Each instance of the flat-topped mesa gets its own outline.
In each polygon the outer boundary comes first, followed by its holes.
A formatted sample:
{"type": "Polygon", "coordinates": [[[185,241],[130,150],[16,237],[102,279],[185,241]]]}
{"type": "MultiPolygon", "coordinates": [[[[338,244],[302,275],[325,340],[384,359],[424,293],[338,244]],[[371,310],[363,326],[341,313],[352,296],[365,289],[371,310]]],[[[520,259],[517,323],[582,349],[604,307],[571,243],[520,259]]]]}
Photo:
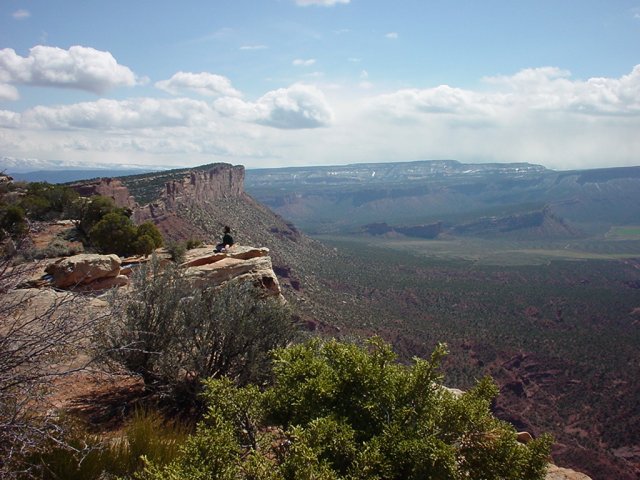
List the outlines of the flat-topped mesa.
{"type": "Polygon", "coordinates": [[[225,198],[241,196],[244,192],[244,185],[245,169],[242,165],[233,166],[229,164],[217,164],[206,170],[194,170],[181,179],[171,180],[165,184],[165,191],[163,197],[169,207],[179,203],[186,203],[205,202],[225,198]]]}

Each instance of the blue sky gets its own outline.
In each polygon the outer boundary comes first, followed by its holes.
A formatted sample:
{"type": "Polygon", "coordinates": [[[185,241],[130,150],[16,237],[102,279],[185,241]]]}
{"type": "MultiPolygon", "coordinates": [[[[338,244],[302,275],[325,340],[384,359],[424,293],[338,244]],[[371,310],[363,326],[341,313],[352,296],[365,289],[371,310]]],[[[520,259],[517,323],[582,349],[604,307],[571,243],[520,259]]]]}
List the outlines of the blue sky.
{"type": "Polygon", "coordinates": [[[3,0],[0,4],[0,159],[0,165],[107,165],[189,166],[219,161],[261,167],[448,158],[468,162],[531,162],[557,169],[586,168],[640,164],[640,0],[519,0],[420,0],[308,0],[108,1],[3,0]]]}

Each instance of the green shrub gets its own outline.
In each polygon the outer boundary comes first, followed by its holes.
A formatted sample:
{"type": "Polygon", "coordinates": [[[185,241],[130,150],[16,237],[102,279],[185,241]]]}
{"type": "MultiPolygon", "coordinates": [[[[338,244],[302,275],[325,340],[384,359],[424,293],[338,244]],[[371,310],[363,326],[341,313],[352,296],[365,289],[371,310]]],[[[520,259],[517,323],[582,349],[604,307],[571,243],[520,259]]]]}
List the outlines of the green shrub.
{"type": "Polygon", "coordinates": [[[0,209],[0,240],[3,240],[6,235],[14,239],[19,239],[25,236],[29,230],[28,224],[24,210],[20,207],[16,205],[10,205],[0,209]]]}
{"type": "Polygon", "coordinates": [[[171,256],[171,258],[175,263],[179,264],[184,262],[185,258],[186,251],[187,249],[183,243],[179,242],[172,242],[167,245],[167,250],[171,256]]]}
{"type": "Polygon", "coordinates": [[[189,250],[200,247],[204,244],[201,240],[197,239],[188,239],[186,242],[186,249],[189,250]]]}
{"type": "Polygon", "coordinates": [[[152,241],[153,249],[157,248],[162,247],[164,242],[162,235],[156,226],[156,225],[151,222],[145,222],[137,226],[137,234],[138,238],[145,236],[149,238],[152,241]]]}
{"type": "Polygon", "coordinates": [[[157,413],[144,410],[134,412],[133,417],[127,424],[123,432],[119,435],[105,439],[97,435],[87,434],[80,428],[75,428],[66,440],[68,447],[52,446],[43,452],[33,456],[30,461],[39,469],[38,479],[46,480],[89,480],[109,478],[113,476],[128,476],[142,470],[145,464],[145,460],[161,466],[166,465],[176,458],[182,445],[187,440],[190,428],[177,422],[168,422],[157,413]]]}
{"type": "Polygon", "coordinates": [[[36,258],[50,258],[75,255],[81,253],[84,251],[82,244],[78,243],[70,243],[59,237],[56,237],[41,251],[36,252],[36,258]]]}
{"type": "Polygon", "coordinates": [[[64,217],[69,208],[78,197],[77,192],[66,186],[50,184],[46,182],[33,182],[27,184],[25,196],[20,200],[20,205],[25,211],[30,219],[45,220],[64,217]]]}
{"type": "Polygon", "coordinates": [[[473,389],[458,397],[440,386],[439,362],[445,350],[439,346],[429,360],[416,359],[412,366],[398,364],[389,346],[378,339],[373,339],[364,347],[332,341],[324,342],[314,340],[275,351],[273,386],[262,392],[255,386],[239,388],[227,379],[209,380],[204,394],[210,409],[197,431],[170,466],[162,467],[151,462],[138,477],[143,480],[225,478],[264,480],[330,479],[335,480],[416,480],[421,479],[474,480],[540,480],[545,476],[551,440],[544,436],[525,445],[517,442],[514,427],[491,416],[490,405],[498,390],[489,378],[479,381],[473,389]]]}
{"type": "Polygon", "coordinates": [[[270,358],[268,352],[274,348],[283,346],[295,335],[289,309],[277,299],[261,297],[259,292],[251,284],[230,282],[220,288],[203,290],[193,287],[180,271],[170,266],[161,269],[157,261],[153,260],[147,265],[141,266],[135,275],[131,291],[127,296],[115,296],[112,300],[112,315],[97,339],[97,343],[111,360],[123,365],[131,372],[141,376],[149,389],[168,394],[173,401],[186,407],[198,404],[198,396],[202,389],[202,380],[209,377],[231,376],[240,382],[261,381],[267,375],[270,358]]]}
{"type": "Polygon", "coordinates": [[[134,252],[137,235],[136,227],[128,217],[118,212],[107,213],[98,223],[93,226],[89,232],[89,236],[91,243],[103,253],[114,253],[120,256],[125,256],[134,252]]]}
{"type": "Polygon", "coordinates": [[[117,208],[112,198],[101,196],[93,196],[88,202],[80,200],[74,204],[75,213],[79,218],[80,228],[84,233],[85,235],[89,236],[92,229],[105,215],[116,212],[117,208]]]}
{"type": "Polygon", "coordinates": [[[155,250],[155,243],[153,239],[147,235],[138,236],[134,241],[131,250],[135,254],[148,256],[150,254],[155,250]]]}
{"type": "Polygon", "coordinates": [[[150,222],[146,222],[136,227],[131,219],[121,210],[116,210],[105,215],[93,226],[89,233],[89,238],[93,246],[103,253],[114,253],[120,256],[125,256],[135,254],[148,255],[163,244],[162,236],[155,225],[150,222]]]}

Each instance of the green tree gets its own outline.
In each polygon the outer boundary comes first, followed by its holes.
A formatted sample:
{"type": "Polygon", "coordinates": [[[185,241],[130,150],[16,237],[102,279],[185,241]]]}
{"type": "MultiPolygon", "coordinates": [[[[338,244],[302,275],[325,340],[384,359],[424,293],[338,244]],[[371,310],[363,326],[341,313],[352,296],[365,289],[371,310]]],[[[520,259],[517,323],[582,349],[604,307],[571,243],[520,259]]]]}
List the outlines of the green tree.
{"type": "Polygon", "coordinates": [[[525,445],[517,442],[515,428],[491,415],[490,406],[499,389],[489,378],[479,381],[473,389],[459,396],[440,386],[439,362],[446,350],[439,346],[429,360],[417,359],[409,366],[398,364],[390,347],[379,339],[372,339],[363,347],[331,340],[326,342],[315,340],[277,350],[274,357],[273,386],[263,391],[254,386],[238,387],[228,379],[209,380],[206,384],[205,397],[209,406],[207,415],[175,461],[164,467],[150,463],[138,478],[143,480],[220,478],[275,480],[321,479],[326,480],[416,480],[421,479],[474,480],[541,480],[545,475],[551,441],[546,435],[525,445]]]}
{"type": "Polygon", "coordinates": [[[50,184],[46,182],[32,182],[27,185],[24,197],[21,199],[20,204],[30,218],[38,220],[43,220],[64,217],[74,201],[78,198],[78,194],[72,189],[66,186],[50,184]]]}
{"type": "Polygon", "coordinates": [[[145,222],[137,226],[137,246],[136,251],[140,254],[149,254],[155,249],[161,247],[164,243],[162,235],[155,224],[151,222],[145,222]]]}
{"type": "Polygon", "coordinates": [[[120,256],[125,256],[133,253],[135,241],[137,240],[137,229],[129,217],[117,212],[112,212],[105,215],[93,226],[89,232],[89,236],[91,243],[103,253],[114,253],[120,256]]]}
{"type": "Polygon", "coordinates": [[[88,236],[92,228],[107,214],[115,212],[117,209],[114,202],[111,198],[103,196],[92,196],[87,204],[79,205],[80,208],[78,212],[82,215],[80,222],[80,229],[88,236]]]}

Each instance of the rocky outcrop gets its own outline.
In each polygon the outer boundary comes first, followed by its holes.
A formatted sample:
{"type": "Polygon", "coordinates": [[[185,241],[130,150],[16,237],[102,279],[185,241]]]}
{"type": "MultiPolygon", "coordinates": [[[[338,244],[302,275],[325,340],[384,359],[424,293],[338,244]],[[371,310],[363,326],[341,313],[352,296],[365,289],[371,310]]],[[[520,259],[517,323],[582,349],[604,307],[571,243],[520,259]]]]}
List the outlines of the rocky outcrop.
{"type": "Polygon", "coordinates": [[[118,285],[121,286],[128,283],[128,279],[120,275],[121,259],[116,255],[81,254],[64,258],[48,266],[45,271],[52,276],[52,283],[54,287],[64,289],[75,288],[75,287],[99,290],[118,285]]]}
{"type": "Polygon", "coordinates": [[[203,238],[207,235],[191,222],[186,221],[176,213],[181,205],[186,208],[210,204],[222,199],[238,197],[244,195],[244,180],[245,172],[243,166],[233,166],[229,164],[214,164],[205,169],[198,169],[184,172],[179,178],[169,178],[165,181],[163,191],[159,198],[146,205],[136,208],[133,213],[133,219],[137,224],[151,220],[159,229],[165,238],[172,241],[180,241],[192,238],[203,238]]]}
{"type": "Polygon", "coordinates": [[[552,464],[550,464],[548,468],[545,480],[591,480],[591,477],[576,471],[570,469],[562,468],[552,464]]]}
{"type": "Polygon", "coordinates": [[[282,297],[280,285],[274,272],[268,248],[257,248],[236,245],[229,251],[225,253],[212,253],[213,247],[207,246],[188,251],[186,260],[182,265],[185,269],[185,275],[197,287],[212,287],[219,286],[231,280],[251,283],[270,296],[282,297]]]}
{"type": "Polygon", "coordinates": [[[135,199],[130,194],[126,186],[124,186],[120,180],[111,178],[103,178],[89,183],[85,182],[72,185],[70,186],[82,196],[87,197],[98,195],[112,198],[118,207],[134,209],[136,205],[135,199]]]}
{"type": "Polygon", "coordinates": [[[217,164],[206,170],[194,170],[181,179],[169,181],[165,185],[166,189],[163,198],[170,209],[178,202],[189,204],[207,202],[222,198],[240,196],[244,191],[244,181],[245,171],[243,166],[234,166],[227,164],[217,164]]]}
{"type": "MultiPolygon", "coordinates": [[[[187,251],[185,262],[181,264],[186,277],[198,288],[216,287],[231,281],[249,282],[262,290],[267,296],[276,296],[283,299],[280,284],[274,271],[268,249],[236,245],[224,253],[215,252],[212,245],[205,246],[187,251]]],[[[58,289],[81,291],[100,291],[128,285],[132,269],[130,265],[148,262],[151,257],[134,257],[123,260],[127,265],[123,267],[123,261],[116,255],[81,254],[60,259],[46,266],[44,271],[50,278],[39,275],[25,282],[24,286],[44,288],[50,285],[58,289]]],[[[168,263],[169,253],[161,249],[156,253],[168,263]]]]}

